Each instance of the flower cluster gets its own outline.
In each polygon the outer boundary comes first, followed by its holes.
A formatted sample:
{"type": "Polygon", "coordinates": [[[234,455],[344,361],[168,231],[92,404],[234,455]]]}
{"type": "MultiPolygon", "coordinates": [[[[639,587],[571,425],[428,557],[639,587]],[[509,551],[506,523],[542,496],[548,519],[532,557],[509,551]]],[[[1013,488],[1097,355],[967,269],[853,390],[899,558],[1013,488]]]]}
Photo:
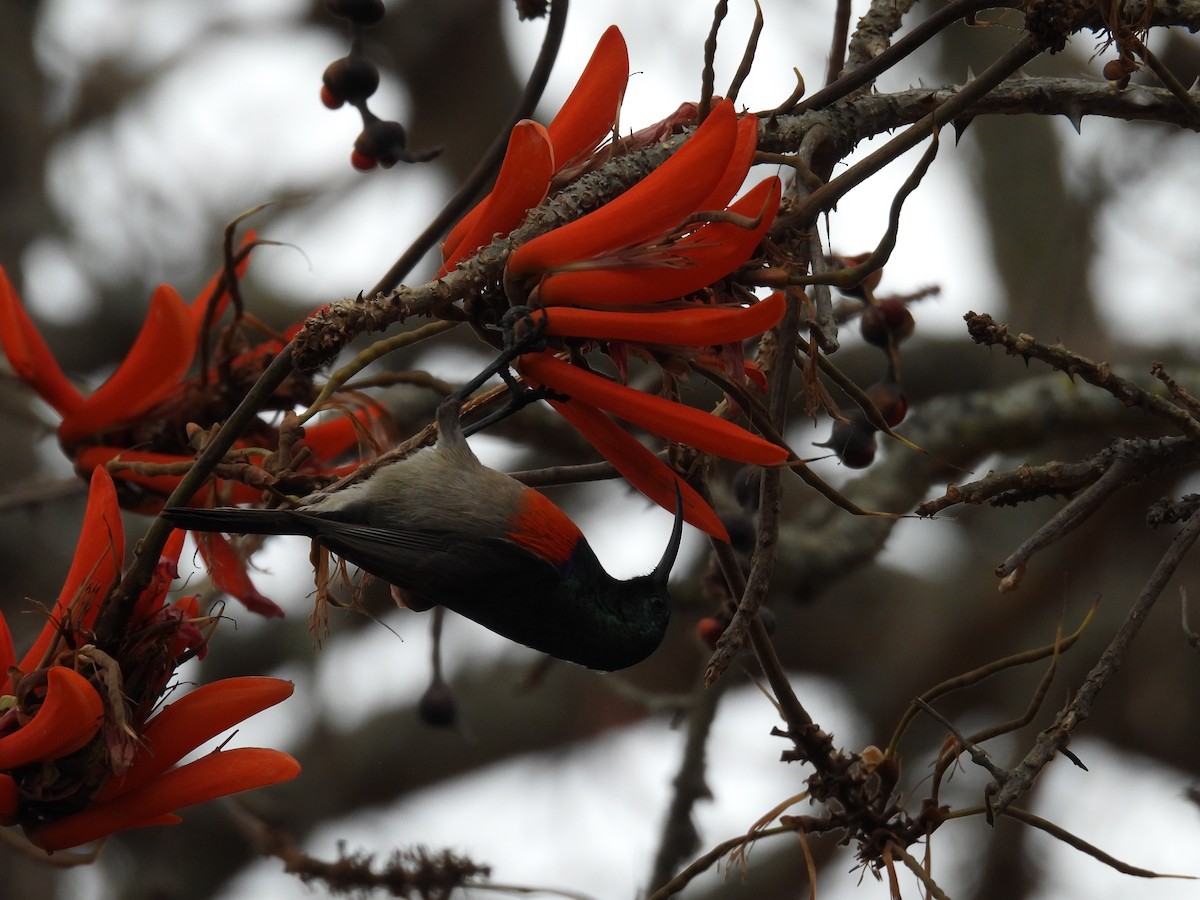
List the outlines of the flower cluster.
{"type": "MultiPolygon", "coordinates": [[[[718,101],[700,126],[664,164],[622,195],[593,212],[517,247],[508,258],[504,286],[513,305],[533,305],[544,336],[555,339],[556,348],[521,356],[516,363],[525,380],[569,399],[550,401],[636,488],[667,509],[673,509],[678,485],[688,521],[715,536],[726,539],[725,529],[709,506],[667,466],[611,418],[610,414],[664,437],[727,458],[764,466],[785,462],[787,451],[721,418],[606,378],[580,365],[585,350],[599,341],[623,377],[629,352],[649,358],[703,359],[742,377],[753,364],[743,359],[740,343],[777,325],[786,307],[782,294],[763,300],[729,286],[728,278],[749,262],[775,217],[781,198],[780,179],[770,176],[733,201],[754,160],[758,126],[754,116],[738,117],[730,100],[718,101]]],[[[630,70],[624,41],[615,26],[605,33],[566,104],[547,129],[527,120],[515,127],[494,190],[452,230],[443,247],[443,275],[498,234],[514,230],[529,209],[542,201],[565,172],[573,177],[598,161],[597,145],[613,128],[630,70]]],[[[648,129],[640,141],[665,129],[648,129]]]]}
{"type": "Polygon", "coordinates": [[[21,825],[33,842],[49,852],[77,846],[125,829],[178,822],[174,810],[235,792],[288,780],[299,774],[296,760],[276,750],[247,748],[217,752],[180,766],[175,764],[207,740],[290,695],[292,684],[272,678],[234,678],[204,686],[153,714],[179,663],[203,654],[217,621],[201,614],[195,596],[166,602],[184,533],[174,531],[151,583],[140,593],[127,627],[119,638],[103,647],[92,644],[94,627],[120,577],[125,541],[115,485],[105,468],[93,471],[81,537],[63,589],[40,634],[18,661],[6,621],[0,615],[0,825],[21,825]]]}
{"type": "MultiPolygon", "coordinates": [[[[30,318],[4,269],[0,266],[0,343],[16,375],[62,417],[57,429],[60,444],[85,480],[97,467],[108,467],[117,477],[122,506],[142,513],[157,514],[195,456],[188,434],[224,420],[287,341],[288,335],[270,336],[248,347],[239,328],[226,329],[200,376],[188,377],[189,370],[208,343],[208,333],[230,305],[232,296],[223,274],[215,276],[193,302],[185,302],[173,287],[163,284],[154,291],[144,324],[127,355],[103,384],[86,395],[69,380],[30,318]]],[[[290,471],[273,472],[263,468],[263,460],[281,444],[279,428],[260,418],[254,430],[242,436],[222,475],[192,500],[198,505],[260,501],[263,489],[291,475],[302,478],[340,476],[353,467],[336,463],[384,420],[380,407],[366,403],[351,414],[307,428],[302,438],[290,447],[290,471]]],[[[200,537],[200,549],[219,585],[254,611],[267,616],[283,615],[279,607],[255,589],[238,554],[221,535],[200,537]]],[[[280,411],[313,398],[312,386],[294,380],[274,399],[280,411]]],[[[236,270],[239,277],[247,267],[254,234],[245,241],[236,270]]]]}

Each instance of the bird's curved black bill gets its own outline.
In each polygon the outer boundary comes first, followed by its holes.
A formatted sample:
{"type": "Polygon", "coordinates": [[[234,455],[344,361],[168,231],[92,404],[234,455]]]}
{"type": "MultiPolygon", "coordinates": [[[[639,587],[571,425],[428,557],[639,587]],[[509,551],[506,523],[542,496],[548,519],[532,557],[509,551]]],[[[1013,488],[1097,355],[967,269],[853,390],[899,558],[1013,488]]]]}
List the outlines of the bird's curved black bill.
{"type": "Polygon", "coordinates": [[[677,556],[681,541],[684,520],[682,496],[678,483],[676,483],[676,504],[675,519],[672,533],[662,558],[652,573],[652,577],[657,584],[666,585],[677,556]]]}

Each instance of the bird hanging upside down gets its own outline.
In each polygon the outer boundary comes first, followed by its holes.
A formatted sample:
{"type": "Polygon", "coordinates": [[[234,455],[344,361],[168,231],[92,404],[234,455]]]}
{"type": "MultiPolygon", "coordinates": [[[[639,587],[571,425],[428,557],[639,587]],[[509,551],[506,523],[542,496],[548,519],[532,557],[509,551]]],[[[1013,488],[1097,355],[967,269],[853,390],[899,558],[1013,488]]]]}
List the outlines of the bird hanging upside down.
{"type": "Polygon", "coordinates": [[[303,535],[399,590],[409,606],[441,605],[509,639],[561,659],[602,671],[622,669],[646,659],[661,643],[671,614],[667,583],[679,546],[683,521],[680,503],[666,552],[652,573],[623,581],[607,574],[577,526],[549,498],[506,475],[482,465],[469,447],[459,417],[464,390],[445,401],[438,410],[439,443],[379,469],[368,478],[337,492],[311,496],[295,509],[167,508],[161,515],[180,529],[234,533],[303,535]]]}

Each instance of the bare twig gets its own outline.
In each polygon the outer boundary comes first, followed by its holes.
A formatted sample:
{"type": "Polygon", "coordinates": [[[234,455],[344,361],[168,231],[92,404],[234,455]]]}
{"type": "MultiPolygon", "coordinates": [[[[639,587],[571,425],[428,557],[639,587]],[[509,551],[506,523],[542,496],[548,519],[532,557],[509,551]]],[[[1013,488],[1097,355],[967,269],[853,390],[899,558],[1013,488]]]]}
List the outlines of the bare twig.
{"type": "Polygon", "coordinates": [[[1013,335],[1005,325],[998,324],[990,315],[969,312],[964,316],[971,337],[978,343],[990,346],[1001,345],[1009,355],[1020,356],[1025,359],[1035,358],[1072,377],[1078,376],[1087,382],[1103,389],[1127,406],[1137,407],[1168,421],[1194,440],[1200,439],[1200,421],[1192,417],[1188,411],[1116,374],[1108,363],[1093,361],[1058,344],[1052,345],[1046,344],[1027,334],[1013,335]]]}
{"type": "Polygon", "coordinates": [[[963,503],[977,505],[988,501],[995,506],[1009,506],[1047,496],[1072,495],[1092,484],[1108,470],[1116,457],[1128,460],[1130,481],[1159,472],[1195,463],[1198,453],[1195,444],[1188,438],[1177,436],[1150,439],[1140,438],[1118,439],[1102,451],[1080,462],[1072,463],[1053,461],[1035,466],[1023,465],[1011,471],[999,473],[989,472],[983,479],[960,485],[949,485],[942,496],[921,503],[913,510],[917,516],[931,516],[957,504],[963,503]]]}
{"type": "Polygon", "coordinates": [[[668,881],[680,863],[696,851],[700,840],[693,818],[693,811],[697,801],[712,797],[706,778],[706,746],[723,688],[729,682],[723,682],[712,689],[697,691],[693,696],[687,723],[687,735],[678,770],[672,783],[673,793],[649,882],[650,890],[668,881]]]}
{"type": "Polygon", "coordinates": [[[717,49],[717,39],[721,23],[728,13],[728,0],[717,0],[713,13],[711,26],[704,45],[704,66],[702,72],[701,92],[697,108],[697,124],[702,123],[709,113],[714,92],[715,80],[715,57],[717,49]]]}
{"type": "Polygon", "coordinates": [[[999,578],[1006,579],[1005,586],[1007,590],[1016,586],[1010,577],[1023,570],[1032,556],[1040,550],[1070,533],[1101,507],[1111,495],[1129,483],[1130,466],[1122,457],[1116,457],[1105,473],[1086,489],[1082,491],[1023,542],[1017,549],[996,568],[995,573],[999,578]]]}
{"type": "Polygon", "coordinates": [[[758,44],[764,25],[764,18],[759,0],[754,0],[756,11],[755,19],[742,58],[726,93],[726,97],[736,100],[742,86],[750,73],[757,49],[758,44]]]}
{"type": "Polygon", "coordinates": [[[1120,667],[1132,641],[1136,636],[1154,604],[1185,555],[1200,535],[1200,516],[1194,516],[1181,529],[1145,584],[1122,625],[1075,695],[1059,714],[1052,726],[1040,735],[1035,745],[1021,762],[988,786],[989,822],[997,814],[1004,813],[1032,784],[1035,778],[1056,753],[1065,749],[1075,728],[1087,718],[1099,693],[1120,667]]]}
{"type": "Polygon", "coordinates": [[[1025,665],[1056,655],[1070,648],[1078,640],[1093,618],[1098,605],[1094,603],[1075,632],[1048,645],[1008,656],[946,680],[927,690],[911,704],[899,721],[886,750],[886,756],[895,756],[901,739],[909,724],[921,707],[918,703],[928,705],[938,698],[954,691],[973,686],[996,674],[1018,666],[1025,665]]]}
{"type": "Polygon", "coordinates": [[[1059,826],[1026,810],[1010,806],[1005,811],[1005,815],[1041,830],[1074,848],[1094,858],[1117,871],[1127,875],[1145,878],[1164,878],[1196,880],[1194,876],[1160,873],[1134,866],[1117,859],[1059,826]]]}

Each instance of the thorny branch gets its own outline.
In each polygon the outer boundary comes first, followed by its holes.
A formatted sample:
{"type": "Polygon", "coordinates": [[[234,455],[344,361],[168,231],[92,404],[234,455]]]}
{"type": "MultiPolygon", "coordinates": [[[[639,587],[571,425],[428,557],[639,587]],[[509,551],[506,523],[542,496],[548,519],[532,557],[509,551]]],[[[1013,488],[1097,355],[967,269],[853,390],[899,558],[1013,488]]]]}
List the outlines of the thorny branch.
{"type": "MultiPolygon", "coordinates": [[[[640,181],[684,141],[682,136],[616,159],[578,181],[529,215],[528,221],[510,235],[498,239],[444,278],[416,286],[403,286],[389,294],[372,294],[335,301],[311,317],[296,339],[294,353],[298,367],[305,372],[323,365],[355,336],[383,330],[408,318],[433,315],[468,297],[496,290],[510,249],[539,235],[581,217],[640,181]]],[[[1102,83],[1058,78],[1029,78],[1000,84],[971,104],[971,115],[1059,114],[1077,122],[1085,115],[1190,126],[1190,120],[1169,91],[1136,86],[1118,94],[1102,83]]],[[[769,119],[760,126],[759,150],[771,153],[795,152],[809,134],[820,135],[823,156],[842,157],[865,139],[917,121],[948,102],[955,93],[948,88],[911,90],[887,95],[859,95],[833,110],[823,109],[769,119]]]]}

